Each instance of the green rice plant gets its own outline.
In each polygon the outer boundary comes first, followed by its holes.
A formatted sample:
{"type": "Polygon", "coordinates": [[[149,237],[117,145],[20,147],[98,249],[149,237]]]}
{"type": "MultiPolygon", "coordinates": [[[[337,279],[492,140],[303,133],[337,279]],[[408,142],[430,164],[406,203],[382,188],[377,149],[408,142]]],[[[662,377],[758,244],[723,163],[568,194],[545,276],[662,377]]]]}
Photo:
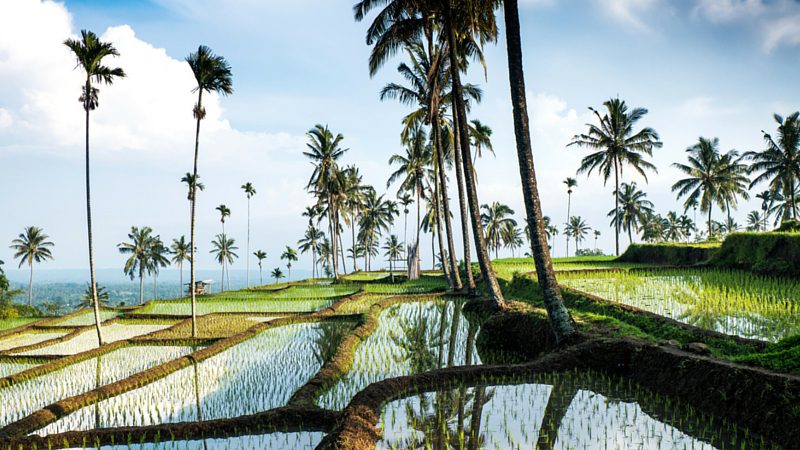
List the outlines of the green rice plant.
{"type": "Polygon", "coordinates": [[[10,318],[6,319],[0,319],[0,331],[8,330],[9,329],[18,327],[42,319],[40,318],[10,318]]]}
{"type": "Polygon", "coordinates": [[[439,367],[481,363],[473,344],[477,329],[470,332],[468,322],[460,311],[460,302],[436,300],[430,301],[396,304],[381,312],[377,329],[357,347],[352,367],[338,382],[320,396],[318,403],[322,408],[343,409],[356,393],[372,383],[392,377],[419,373],[439,367]]]}
{"type": "Polygon", "coordinates": [[[69,333],[66,331],[52,331],[26,330],[25,332],[10,335],[0,339],[0,351],[9,351],[16,348],[38,344],[50,340],[59,338],[64,336],[69,333]]]}
{"type": "Polygon", "coordinates": [[[67,366],[61,369],[0,389],[0,403],[3,407],[0,411],[0,427],[20,419],[43,407],[62,399],[78,395],[107,384],[115,382],[157,365],[190,353],[192,349],[187,347],[132,346],[122,348],[100,356],[67,366]]]}
{"type": "Polygon", "coordinates": [[[238,417],[285,405],[291,395],[316,373],[330,354],[330,338],[340,336],[335,327],[351,327],[350,323],[318,322],[293,324],[267,329],[256,336],[206,360],[177,371],[142,387],[85,407],[49,425],[36,433],[44,435],[68,431],[127,426],[136,426],[238,417]]]}
{"type": "Polygon", "coordinates": [[[763,276],[741,271],[712,269],[651,269],[617,272],[602,271],[589,273],[560,274],[558,278],[561,284],[616,302],[647,310],[685,323],[720,332],[750,338],[773,341],[795,334],[800,334],[800,280],[763,276]]]}
{"type": "Polygon", "coordinates": [[[372,283],[363,285],[363,292],[365,293],[398,295],[403,294],[414,294],[438,292],[446,290],[449,287],[446,279],[442,277],[430,277],[426,276],[415,280],[411,280],[401,283],[394,284],[388,283],[372,283]]]}
{"type": "MultiPolygon", "coordinates": [[[[389,279],[391,274],[388,272],[359,272],[355,273],[349,274],[341,278],[350,281],[359,282],[385,280],[389,279]]],[[[395,274],[399,274],[403,275],[406,273],[395,272],[395,274]]]]}
{"type": "Polygon", "coordinates": [[[436,442],[449,442],[452,449],[465,450],[470,448],[501,449],[554,448],[573,449],[612,449],[635,448],[662,449],[715,449],[778,448],[752,437],[744,430],[652,393],[625,379],[589,372],[549,373],[532,379],[505,380],[501,383],[486,380],[486,385],[471,387],[464,386],[433,392],[427,392],[390,402],[384,406],[379,425],[384,434],[376,449],[436,448],[436,442]]]}
{"type": "Polygon", "coordinates": [[[343,303],[342,302],[334,313],[338,315],[359,314],[363,314],[368,312],[372,305],[387,297],[387,294],[362,294],[346,299],[343,303]]]}
{"type": "MultiPolygon", "coordinates": [[[[97,335],[93,329],[89,328],[72,338],[52,345],[20,353],[18,355],[33,356],[56,355],[72,355],[98,348],[97,335]]],[[[103,326],[104,340],[105,343],[110,343],[148,334],[168,328],[175,322],[163,324],[147,324],[113,323],[103,326]]]]}
{"type": "MultiPolygon", "coordinates": [[[[232,313],[236,312],[251,313],[292,312],[308,312],[323,309],[334,303],[333,299],[316,299],[314,300],[267,300],[245,301],[215,300],[205,300],[197,303],[197,315],[203,315],[217,313],[232,313]]],[[[191,315],[191,304],[186,301],[155,301],[141,309],[135,311],[134,314],[151,314],[166,315],[187,316],[191,315]]]]}

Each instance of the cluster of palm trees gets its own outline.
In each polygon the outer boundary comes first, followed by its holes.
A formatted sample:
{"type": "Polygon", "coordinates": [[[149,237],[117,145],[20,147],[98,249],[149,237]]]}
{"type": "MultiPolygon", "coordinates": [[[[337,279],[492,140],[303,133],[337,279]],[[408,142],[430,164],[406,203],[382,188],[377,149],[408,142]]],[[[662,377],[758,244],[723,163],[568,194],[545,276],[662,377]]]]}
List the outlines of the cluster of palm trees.
{"type": "MultiPolygon", "coordinates": [[[[644,158],[652,155],[652,150],[662,146],[657,133],[651,128],[635,129],[636,124],[648,111],[640,107],[629,111],[625,102],[617,98],[603,103],[606,111],[603,115],[591,108],[597,119],[597,124],[589,124],[588,133],[575,136],[570,144],[590,148],[593,152],[583,159],[577,173],[590,173],[596,169],[606,181],[613,175],[615,206],[608,215],[616,232],[616,250],[619,254],[619,233],[625,230],[631,243],[634,233],[641,233],[642,240],[649,242],[690,240],[693,235],[695,240],[719,239],[721,235],[742,229],[732,216],[740,201],[750,199],[750,190],[760,183],[767,183],[769,188],[754,196],[761,200],[761,209],[750,212],[747,216],[747,231],[766,231],[770,220],[776,225],[790,219],[798,219],[798,185],[800,181],[800,114],[796,112],[785,118],[776,114],[777,132],[775,136],[762,131],[766,149],[741,153],[735,150],[721,152],[718,138],[699,137],[698,142],[686,149],[687,162],[672,165],[686,176],[673,184],[672,189],[679,200],[684,198],[682,214],[671,210],[664,216],[655,213],[653,205],[634,182],[621,182],[623,168],[628,166],[647,180],[647,172],[657,172],[656,167],[644,158]],[[705,231],[698,231],[696,215],[698,209],[707,215],[705,231]],[[715,205],[726,214],[725,221],[713,221],[712,214],[715,205]],[[690,218],[687,214],[691,209],[695,217],[690,218]]],[[[574,178],[568,178],[563,182],[567,187],[569,225],[573,221],[569,211],[572,193],[577,184],[574,178]]]]}
{"type": "MultiPolygon", "coordinates": [[[[549,319],[558,342],[568,338],[575,332],[572,320],[563,304],[550,259],[533,161],[522,61],[521,41],[517,0],[466,0],[455,2],[448,0],[361,0],[353,8],[355,20],[361,21],[377,10],[367,32],[366,41],[372,48],[369,60],[369,71],[372,76],[390,59],[399,54],[405,54],[407,60],[399,65],[398,71],[409,85],[389,84],[381,92],[381,99],[397,99],[413,109],[403,118],[401,140],[406,148],[406,157],[391,159],[405,169],[396,178],[403,178],[401,190],[416,197],[418,212],[425,194],[437,221],[429,220],[429,227],[439,235],[439,259],[452,289],[460,290],[464,287],[456,258],[449,203],[447,169],[454,167],[461,225],[464,261],[471,261],[471,241],[474,241],[480,274],[488,299],[501,306],[504,300],[489,257],[489,242],[500,234],[500,228],[488,239],[477,192],[476,159],[486,142],[470,134],[470,125],[485,137],[490,136],[480,122],[471,122],[469,116],[470,106],[480,100],[482,92],[477,87],[461,82],[474,60],[484,64],[484,45],[497,41],[499,35],[495,11],[501,5],[504,13],[509,69],[509,76],[517,152],[527,222],[530,226],[531,248],[549,319]]],[[[466,270],[466,288],[471,293],[476,292],[472,270],[466,270]]],[[[419,237],[410,247],[413,255],[419,255],[419,237]]],[[[417,236],[423,224],[418,220],[417,236]]],[[[338,223],[333,213],[333,225],[338,223]]]]}

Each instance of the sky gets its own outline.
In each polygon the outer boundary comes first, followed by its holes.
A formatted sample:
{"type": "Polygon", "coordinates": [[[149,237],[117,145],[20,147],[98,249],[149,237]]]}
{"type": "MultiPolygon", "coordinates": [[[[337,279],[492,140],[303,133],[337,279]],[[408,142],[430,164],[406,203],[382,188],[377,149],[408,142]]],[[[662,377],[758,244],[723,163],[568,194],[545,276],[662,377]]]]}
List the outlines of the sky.
{"type": "MultiPolygon", "coordinates": [[[[191,169],[194,135],[192,73],[183,58],[203,43],[225,57],[233,67],[234,95],[206,97],[207,118],[202,122],[199,171],[207,187],[198,200],[199,268],[217,268],[208,252],[211,239],[222,230],[215,207],[224,202],[233,212],[225,227],[241,249],[233,269],[244,269],[248,203],[240,186],[250,180],[258,191],[251,201],[251,249],[267,251],[266,269],[283,265],[278,255],[301,238],[307,221],[300,214],[314,200],[303,190],[313,167],[303,156],[306,132],[319,122],[342,134],[347,152],[341,163],[359,165],[366,182],[394,197],[397,187],[386,188],[391,154],[403,152],[399,134],[407,107],[377,98],[382,85],[400,80],[396,70],[402,54],[370,78],[367,67],[366,23],[354,22],[350,2],[323,0],[279,2],[272,0],[1,0],[0,7],[0,255],[7,267],[16,266],[6,245],[29,224],[42,227],[55,244],[55,260],[40,266],[49,269],[87,269],[84,181],[84,115],[79,101],[81,74],[63,41],[87,28],[118,48],[121,55],[106,62],[123,68],[129,76],[100,89],[100,105],[91,118],[92,185],[96,267],[121,270],[125,257],[116,250],[132,226],[150,226],[166,241],[188,233],[189,207],[181,177],[191,169]]],[[[669,165],[685,159],[685,150],[701,136],[720,138],[722,150],[757,151],[764,147],[761,130],[774,130],[773,112],[786,115],[800,109],[800,2],[793,0],[520,0],[521,30],[534,155],[544,213],[563,229],[567,196],[562,180],[574,174],[586,151],[565,145],[592,120],[588,109],[616,96],[650,111],[639,124],[655,128],[664,143],[651,160],[660,169],[646,182],[625,170],[622,181],[637,181],[661,214],[683,208],[669,188],[681,175],[669,165]]],[[[499,14],[500,40],[486,48],[487,72],[474,65],[466,80],[483,87],[484,99],[469,115],[492,127],[495,155],[477,161],[480,203],[501,202],[512,207],[520,224],[524,215],[514,144],[502,18],[499,14]]],[[[595,174],[578,176],[571,209],[602,233],[596,244],[607,252],[613,251],[613,232],[605,215],[613,208],[612,187],[595,174]]],[[[757,202],[742,202],[734,215],[741,225],[757,202]]],[[[564,256],[564,237],[555,238],[554,256],[564,256]]],[[[428,239],[423,240],[423,267],[431,265],[428,239]]],[[[303,255],[295,267],[310,269],[310,255],[303,255]]],[[[402,215],[394,232],[403,237],[402,215]]],[[[591,237],[583,246],[594,247],[591,237]]]]}

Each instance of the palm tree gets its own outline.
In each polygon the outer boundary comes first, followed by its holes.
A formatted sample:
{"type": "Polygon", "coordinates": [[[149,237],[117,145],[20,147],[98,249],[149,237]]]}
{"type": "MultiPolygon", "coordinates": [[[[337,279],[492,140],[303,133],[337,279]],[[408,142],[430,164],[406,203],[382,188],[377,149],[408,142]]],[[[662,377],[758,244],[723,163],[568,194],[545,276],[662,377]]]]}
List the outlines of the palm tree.
{"type": "Polygon", "coordinates": [[[515,250],[523,246],[524,243],[522,230],[516,226],[516,221],[504,222],[500,232],[502,242],[504,247],[511,249],[512,254],[512,258],[515,257],[515,250]]]}
{"type": "Polygon", "coordinates": [[[565,224],[565,234],[575,240],[576,248],[576,256],[579,249],[579,242],[583,241],[585,237],[591,229],[586,223],[580,216],[572,216],[569,222],[565,224]]]}
{"type": "Polygon", "coordinates": [[[297,251],[290,247],[288,245],[285,250],[281,255],[280,260],[287,260],[288,277],[291,281],[291,273],[292,263],[298,260],[297,251]]]}
{"type": "MultiPolygon", "coordinates": [[[[87,287],[85,291],[81,297],[80,302],[77,306],[79,308],[93,307],[93,296],[91,287],[90,283],[87,283],[87,287]]],[[[98,284],[97,289],[97,297],[102,307],[107,307],[109,302],[109,294],[106,288],[98,284]]]]}
{"type": "Polygon", "coordinates": [[[153,241],[152,228],[145,226],[140,228],[134,226],[128,234],[129,242],[124,242],[117,245],[118,249],[121,254],[130,255],[125,264],[123,272],[133,280],[137,275],[139,279],[139,305],[143,304],[144,275],[148,268],[148,262],[151,255],[151,246],[153,241]]]}
{"type": "Polygon", "coordinates": [[[190,264],[191,278],[190,283],[192,319],[192,336],[197,338],[196,315],[196,285],[195,260],[196,240],[195,232],[196,212],[196,194],[199,182],[198,168],[200,124],[207,114],[202,104],[202,97],[204,92],[210,93],[215,92],[226,96],[233,93],[232,74],[231,68],[227,61],[221,56],[215,55],[211,49],[201,44],[196,52],[190,54],[186,59],[194,75],[197,85],[192,91],[198,93],[198,100],[193,109],[193,116],[196,120],[196,127],[192,179],[195,183],[191,183],[192,190],[191,201],[191,245],[190,264]]]}
{"type": "Polygon", "coordinates": [[[612,219],[610,225],[620,230],[620,228],[628,233],[629,243],[632,243],[632,234],[639,226],[645,216],[653,213],[654,204],[646,199],[646,194],[638,189],[635,182],[627,183],[622,182],[621,186],[622,190],[618,193],[619,199],[617,202],[619,206],[619,210],[612,210],[606,215],[612,219]],[[621,221],[618,227],[616,220],[621,221]]]}
{"type": "Polygon", "coordinates": [[[169,266],[169,260],[166,256],[169,252],[169,250],[165,245],[159,236],[154,236],[149,246],[149,251],[147,265],[148,272],[153,275],[154,287],[154,299],[158,300],[158,275],[161,268],[169,266]]]}
{"type": "Polygon", "coordinates": [[[262,264],[263,260],[267,258],[267,253],[261,250],[256,250],[253,254],[257,259],[258,260],[259,272],[259,280],[260,285],[263,285],[263,271],[262,264]]]}
{"type": "Polygon", "coordinates": [[[256,190],[251,182],[247,182],[241,186],[245,193],[247,198],[247,225],[246,262],[246,284],[249,289],[249,262],[250,250],[249,252],[250,244],[250,198],[256,194],[256,190]]]}
{"type": "Polygon", "coordinates": [[[330,241],[331,246],[333,273],[334,278],[338,279],[339,274],[337,261],[339,236],[339,211],[341,204],[345,199],[342,193],[344,189],[344,178],[342,172],[339,168],[337,162],[341,156],[349,150],[340,147],[343,137],[340,133],[334,136],[327,126],[323,126],[318,124],[307,133],[309,141],[307,145],[308,151],[302,153],[311,160],[314,166],[314,170],[306,187],[317,197],[318,205],[325,204],[328,216],[330,241]]]}
{"type": "Polygon", "coordinates": [[[687,243],[692,233],[697,231],[694,221],[686,215],[684,214],[678,218],[681,230],[681,234],[687,238],[687,243]]]}
{"type": "MultiPolygon", "coordinates": [[[[577,180],[571,177],[567,177],[563,182],[567,186],[568,200],[568,211],[567,218],[571,217],[571,195],[573,191],[573,188],[577,187],[577,180]]],[[[566,239],[566,255],[569,256],[569,239],[566,239]]]]}
{"type": "Polygon", "coordinates": [[[404,242],[408,241],[407,240],[407,218],[409,211],[409,205],[414,202],[413,197],[407,193],[403,193],[397,196],[399,204],[403,207],[404,221],[404,242]]]}
{"type": "Polygon", "coordinates": [[[51,249],[54,245],[52,242],[48,241],[49,237],[40,227],[30,226],[25,228],[23,233],[19,234],[18,238],[14,239],[10,247],[14,252],[14,258],[21,259],[18,267],[22,268],[23,264],[27,264],[30,270],[28,296],[29,298],[29,306],[32,306],[32,299],[33,262],[39,263],[53,259],[51,249]]]}
{"type": "MultiPolygon", "coordinates": [[[[235,239],[229,238],[224,234],[218,234],[212,242],[212,250],[209,252],[214,256],[216,260],[222,267],[222,275],[220,291],[224,293],[224,284],[226,273],[226,266],[232,264],[235,258],[239,258],[235,251],[239,249],[235,244],[235,239]]],[[[229,270],[227,273],[228,289],[230,289],[230,281],[229,270]]]]}
{"type": "Polygon", "coordinates": [[[598,230],[594,230],[593,232],[594,236],[594,247],[595,253],[597,250],[597,241],[601,234],[602,233],[598,230]]]}
{"type": "Polygon", "coordinates": [[[720,188],[720,194],[724,200],[728,223],[732,223],[731,209],[736,209],[738,205],[738,198],[749,199],[748,185],[750,181],[746,175],[748,172],[748,166],[742,163],[744,157],[734,150],[727,151],[727,153],[720,155],[720,170],[722,181],[720,188]]]}
{"type": "Polygon", "coordinates": [[[473,158],[473,165],[477,159],[482,157],[482,151],[484,148],[490,151],[493,156],[497,156],[492,145],[491,138],[493,131],[489,126],[484,124],[479,120],[475,119],[470,121],[469,130],[472,145],[475,149],[475,154],[473,158]]]}
{"type": "Polygon", "coordinates": [[[276,284],[280,279],[281,279],[285,277],[283,273],[280,268],[276,268],[271,272],[271,276],[274,278],[276,284]]]}
{"type": "Polygon", "coordinates": [[[771,190],[766,190],[754,196],[762,201],[761,206],[763,225],[762,227],[764,231],[766,231],[767,225],[767,221],[769,218],[769,211],[771,208],[773,201],[773,196],[771,190]]]}
{"type": "Polygon", "coordinates": [[[173,239],[173,242],[170,248],[172,256],[172,262],[179,266],[180,276],[180,289],[183,290],[183,264],[190,259],[191,248],[188,242],[187,243],[184,235],[179,238],[173,239]]]}
{"type": "Polygon", "coordinates": [[[781,220],[785,220],[789,218],[796,219],[798,207],[794,201],[796,185],[800,179],[800,112],[796,112],[785,118],[777,114],[773,116],[775,121],[778,125],[776,138],[762,130],[763,135],[767,148],[760,152],[747,152],[744,156],[753,161],[749,171],[761,173],[749,183],[751,188],[758,183],[768,181],[771,191],[780,193],[789,201],[789,208],[785,208],[781,220]]]}
{"type": "MultiPolygon", "coordinates": [[[[199,174],[196,178],[190,173],[188,172],[181,178],[181,182],[187,185],[188,192],[187,199],[191,202],[193,198],[195,189],[195,180],[200,178],[199,174]]],[[[196,191],[204,191],[205,187],[204,183],[200,182],[196,186],[196,191]]]]}
{"type": "Polygon", "coordinates": [[[514,210],[507,206],[498,202],[494,202],[490,205],[486,204],[480,206],[483,211],[481,215],[481,223],[484,228],[487,239],[487,243],[490,249],[494,249],[495,253],[495,260],[498,256],[498,250],[501,245],[503,227],[507,224],[517,225],[516,221],[510,217],[514,214],[514,210]]]}
{"type": "Polygon", "coordinates": [[[320,241],[324,238],[324,233],[319,230],[313,225],[309,225],[302,239],[297,242],[297,243],[302,254],[304,254],[311,250],[312,256],[312,277],[317,279],[317,264],[316,255],[320,241]]]}
{"type": "Polygon", "coordinates": [[[380,235],[384,232],[388,231],[393,220],[393,216],[392,201],[384,199],[384,195],[378,195],[374,189],[370,189],[367,193],[359,223],[359,232],[358,237],[359,241],[363,243],[365,250],[365,270],[371,270],[371,254],[370,250],[379,242],[380,235]]]}
{"type": "MultiPolygon", "coordinates": [[[[568,146],[576,145],[597,151],[584,157],[577,172],[590,174],[596,168],[606,183],[613,173],[615,183],[615,193],[620,191],[619,179],[625,165],[629,165],[647,181],[646,170],[658,171],[654,165],[643,159],[643,155],[652,156],[652,150],[663,146],[656,131],[648,126],[634,133],[635,124],[649,112],[643,108],[635,108],[629,112],[626,103],[618,98],[605,101],[606,114],[601,117],[598,111],[590,107],[598,121],[599,125],[587,124],[590,130],[585,134],[576,135],[568,146]]],[[[615,222],[615,254],[619,257],[619,243],[620,221],[618,218],[615,222]]],[[[619,197],[615,195],[615,211],[619,211],[619,197]]]]}
{"type": "Polygon", "coordinates": [[[385,251],[384,256],[388,259],[391,279],[391,282],[394,283],[393,261],[401,258],[403,251],[403,243],[401,243],[396,235],[392,234],[387,238],[383,247],[385,251]]]}
{"type": "Polygon", "coordinates": [[[762,231],[763,223],[764,223],[763,218],[760,212],[756,210],[750,212],[747,216],[747,231],[762,231]]]}
{"type": "Polygon", "coordinates": [[[225,224],[226,218],[230,217],[231,215],[231,211],[226,205],[222,204],[221,204],[215,208],[220,214],[220,219],[222,226],[222,233],[224,236],[225,232],[225,224]]]}
{"type": "MultiPolygon", "coordinates": [[[[387,182],[387,188],[399,180],[401,184],[397,195],[403,192],[414,193],[416,197],[417,209],[417,227],[415,244],[417,259],[419,265],[419,252],[421,225],[421,197],[423,193],[425,180],[430,176],[430,167],[432,160],[432,148],[428,145],[426,133],[419,127],[415,127],[409,133],[408,137],[404,141],[406,155],[395,154],[390,157],[389,165],[400,165],[390,176],[387,182]]],[[[409,273],[410,278],[416,274],[409,273]]]]}
{"type": "Polygon", "coordinates": [[[665,225],[663,235],[664,239],[668,241],[675,242],[680,241],[683,236],[683,228],[680,219],[676,211],[671,211],[667,213],[664,224],[665,225]]]}
{"type": "Polygon", "coordinates": [[[99,303],[97,299],[97,292],[94,263],[91,204],[89,135],[90,123],[90,112],[96,109],[99,105],[99,89],[92,83],[112,85],[116,78],[122,78],[126,76],[121,68],[113,68],[103,65],[103,59],[109,56],[119,56],[118,52],[110,43],[102,42],[93,32],[86,30],[81,30],[81,40],[68,39],[63,42],[74,54],[77,61],[77,65],[83,69],[86,75],[79,100],[82,104],[85,114],[85,166],[87,226],[90,273],[90,283],[92,287],[96,331],[99,345],[103,345],[99,303]]]}
{"type": "Polygon", "coordinates": [[[710,139],[700,137],[698,143],[686,149],[688,155],[688,164],[673,163],[673,166],[688,176],[672,185],[672,191],[677,193],[678,199],[687,196],[684,206],[686,211],[693,202],[699,202],[701,212],[707,212],[708,216],[707,226],[709,238],[712,233],[712,222],[711,217],[713,204],[717,203],[721,208],[725,208],[725,199],[723,195],[724,171],[720,162],[719,143],[718,138],[710,139]]]}

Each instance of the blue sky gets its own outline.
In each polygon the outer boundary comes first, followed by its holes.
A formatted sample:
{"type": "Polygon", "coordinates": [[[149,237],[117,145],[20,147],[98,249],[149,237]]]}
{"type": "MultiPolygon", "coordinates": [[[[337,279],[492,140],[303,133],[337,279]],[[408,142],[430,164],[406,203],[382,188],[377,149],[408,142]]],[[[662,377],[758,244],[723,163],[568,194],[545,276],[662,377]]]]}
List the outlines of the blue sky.
{"type": "MultiPolygon", "coordinates": [[[[9,241],[27,225],[42,225],[56,243],[56,259],[43,268],[81,268],[86,266],[83,194],[82,117],[78,101],[80,76],[61,41],[87,27],[114,43],[123,55],[114,62],[124,68],[130,77],[100,91],[101,105],[93,119],[93,179],[98,267],[122,268],[123,258],[116,251],[131,225],[151,225],[166,241],[188,232],[188,204],[179,178],[190,169],[193,138],[191,75],[182,59],[200,44],[208,45],[232,62],[236,92],[230,98],[209,98],[209,119],[203,123],[200,171],[208,187],[199,202],[200,267],[215,268],[205,245],[221,229],[214,207],[223,202],[234,211],[227,228],[245,254],[246,202],[239,185],[252,180],[258,191],[252,202],[252,251],[260,247],[268,253],[267,267],[277,267],[280,250],[300,238],[305,224],[299,213],[312,201],[302,190],[311,168],[301,155],[307,130],[319,122],[345,135],[346,163],[359,164],[367,182],[385,190],[388,156],[399,151],[399,120],[407,111],[402,106],[377,100],[380,86],[397,79],[394,60],[373,79],[367,74],[366,24],[353,22],[350,2],[323,0],[239,0],[67,1],[7,0],[0,4],[0,180],[5,212],[0,223],[0,242],[9,241]]],[[[545,213],[560,225],[566,218],[566,194],[560,181],[573,174],[584,151],[563,147],[590,119],[587,108],[616,95],[650,111],[641,124],[656,128],[665,144],[652,159],[659,169],[644,188],[660,213],[680,208],[669,188],[679,175],[668,164],[684,160],[684,150],[701,135],[720,138],[723,149],[762,149],[760,129],[773,130],[772,113],[788,114],[800,108],[800,3],[792,0],[520,0],[523,44],[536,161],[545,213]]],[[[487,77],[476,66],[468,78],[485,89],[485,100],[471,114],[493,128],[496,156],[478,161],[480,201],[503,201],[523,215],[514,147],[503,39],[487,49],[487,77]]],[[[572,209],[603,233],[598,245],[610,252],[614,240],[605,214],[612,208],[611,190],[599,178],[579,176],[572,209]]],[[[756,204],[744,202],[735,215],[740,224],[756,204]]],[[[0,259],[12,266],[10,250],[0,244],[0,259]]],[[[563,237],[556,240],[556,255],[563,255],[563,237]]],[[[311,267],[307,256],[298,266],[311,267]]]]}

